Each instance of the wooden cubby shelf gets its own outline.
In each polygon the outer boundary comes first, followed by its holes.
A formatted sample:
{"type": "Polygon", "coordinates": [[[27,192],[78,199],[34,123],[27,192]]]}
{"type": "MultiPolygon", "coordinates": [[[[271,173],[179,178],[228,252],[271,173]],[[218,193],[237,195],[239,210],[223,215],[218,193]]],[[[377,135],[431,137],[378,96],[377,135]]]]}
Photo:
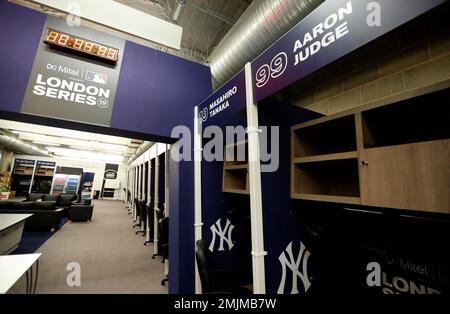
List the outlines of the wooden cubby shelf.
{"type": "Polygon", "coordinates": [[[223,176],[222,187],[223,192],[239,194],[243,194],[250,195],[249,188],[248,163],[248,158],[247,141],[242,141],[236,143],[225,146],[224,151],[223,176]],[[240,154],[238,154],[238,148],[245,150],[240,154]]]}
{"type": "Polygon", "coordinates": [[[235,165],[225,165],[225,170],[233,170],[244,169],[248,169],[248,165],[246,164],[239,164],[235,165]]]}
{"type": "Polygon", "coordinates": [[[335,196],[322,195],[310,194],[293,194],[291,198],[304,200],[319,201],[323,201],[339,203],[354,204],[360,204],[361,201],[359,197],[355,197],[335,196]]]}
{"type": "Polygon", "coordinates": [[[332,120],[316,123],[307,122],[292,128],[293,132],[292,142],[294,158],[327,155],[348,152],[352,152],[357,150],[354,115],[349,115],[332,120]]]}
{"type": "Polygon", "coordinates": [[[450,98],[450,88],[389,104],[369,105],[345,112],[316,119],[291,127],[291,198],[308,200],[354,204],[419,211],[450,213],[450,124],[448,120],[446,100],[450,98]]]}
{"type": "Polygon", "coordinates": [[[37,176],[45,176],[52,177],[54,174],[54,169],[52,168],[37,168],[35,174],[37,176]]]}
{"type": "Polygon", "coordinates": [[[331,154],[321,155],[305,157],[300,157],[294,158],[294,163],[306,163],[324,161],[340,160],[345,159],[353,159],[358,157],[357,150],[352,152],[339,153],[331,154]]]}
{"type": "Polygon", "coordinates": [[[14,174],[25,175],[32,175],[34,167],[18,166],[16,166],[14,170],[14,174]]]}
{"type": "Polygon", "coordinates": [[[294,169],[293,194],[298,195],[322,195],[330,197],[346,197],[359,198],[360,194],[359,190],[358,167],[358,160],[355,158],[349,159],[312,162],[301,164],[295,164],[294,169]]]}

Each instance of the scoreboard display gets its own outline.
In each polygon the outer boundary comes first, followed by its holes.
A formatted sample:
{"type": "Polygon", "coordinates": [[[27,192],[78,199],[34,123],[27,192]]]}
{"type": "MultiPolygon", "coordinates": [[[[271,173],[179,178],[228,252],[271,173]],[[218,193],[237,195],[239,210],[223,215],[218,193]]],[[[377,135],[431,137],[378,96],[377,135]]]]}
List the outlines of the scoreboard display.
{"type": "Polygon", "coordinates": [[[46,34],[44,42],[48,44],[53,45],[64,48],[84,54],[86,54],[112,62],[118,62],[119,49],[115,48],[104,45],[62,32],[52,29],[48,28],[46,34]]]}

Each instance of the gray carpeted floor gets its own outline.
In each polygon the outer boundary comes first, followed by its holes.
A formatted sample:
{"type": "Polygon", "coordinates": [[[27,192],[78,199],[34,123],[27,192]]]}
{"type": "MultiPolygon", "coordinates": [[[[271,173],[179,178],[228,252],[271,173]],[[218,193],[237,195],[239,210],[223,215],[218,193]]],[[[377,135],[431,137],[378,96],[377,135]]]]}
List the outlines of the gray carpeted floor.
{"type": "MultiPolygon", "coordinates": [[[[124,203],[119,201],[95,200],[93,218],[90,223],[78,222],[68,222],[36,251],[42,254],[39,265],[39,277],[36,293],[167,293],[167,288],[160,285],[160,281],[164,276],[164,265],[158,256],[155,260],[151,259],[153,244],[144,246],[144,237],[135,234],[136,229],[132,229],[132,220],[124,208],[124,203]],[[78,262],[81,267],[81,287],[69,287],[66,282],[66,277],[71,272],[66,270],[66,265],[71,262],[78,262]]],[[[25,275],[11,288],[10,293],[25,293],[25,275]]]]}

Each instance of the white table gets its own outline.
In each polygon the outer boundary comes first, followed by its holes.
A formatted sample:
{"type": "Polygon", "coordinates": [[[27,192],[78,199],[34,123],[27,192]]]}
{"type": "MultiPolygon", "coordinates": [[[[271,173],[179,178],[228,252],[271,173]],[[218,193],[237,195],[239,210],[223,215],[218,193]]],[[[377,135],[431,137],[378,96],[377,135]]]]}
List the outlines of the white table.
{"type": "Polygon", "coordinates": [[[27,284],[26,291],[28,294],[35,293],[36,288],[37,284],[39,267],[38,260],[42,253],[36,253],[34,254],[30,254],[8,255],[0,256],[0,294],[5,294],[26,272],[27,280],[27,284]],[[36,265],[35,276],[33,276],[33,265],[36,265]]]}
{"type": "Polygon", "coordinates": [[[34,214],[5,214],[1,213],[0,216],[0,253],[1,255],[10,253],[16,249],[21,241],[23,229],[25,224],[25,220],[34,214]]]}

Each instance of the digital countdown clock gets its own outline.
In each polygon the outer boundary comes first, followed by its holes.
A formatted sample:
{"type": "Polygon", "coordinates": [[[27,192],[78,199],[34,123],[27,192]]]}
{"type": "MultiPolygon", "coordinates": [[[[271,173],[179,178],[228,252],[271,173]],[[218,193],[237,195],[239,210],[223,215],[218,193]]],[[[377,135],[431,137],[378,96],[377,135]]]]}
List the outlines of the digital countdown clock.
{"type": "Polygon", "coordinates": [[[65,48],[79,53],[86,54],[111,62],[117,62],[118,58],[119,50],[115,48],[104,45],[78,37],[65,33],[52,29],[48,28],[44,42],[51,45],[55,45],[58,47],[65,48]]]}

